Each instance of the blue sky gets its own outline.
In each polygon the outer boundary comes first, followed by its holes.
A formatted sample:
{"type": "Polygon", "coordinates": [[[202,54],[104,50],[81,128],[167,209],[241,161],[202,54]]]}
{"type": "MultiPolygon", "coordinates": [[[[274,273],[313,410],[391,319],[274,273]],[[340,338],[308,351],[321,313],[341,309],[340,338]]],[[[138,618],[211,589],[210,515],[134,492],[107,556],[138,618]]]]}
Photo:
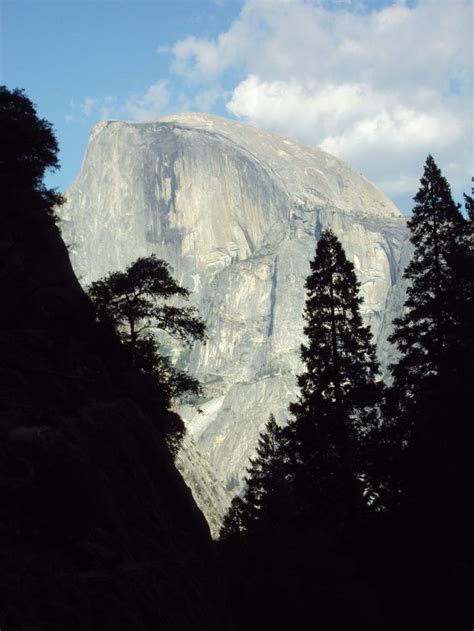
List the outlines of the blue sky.
{"type": "Polygon", "coordinates": [[[10,87],[22,87],[37,106],[40,114],[54,124],[60,145],[61,171],[48,177],[48,183],[64,191],[78,173],[92,125],[103,118],[151,120],[178,110],[210,111],[288,135],[339,156],[386,191],[404,211],[409,211],[427,153],[431,151],[458,196],[470,186],[472,141],[472,7],[470,0],[369,1],[355,0],[86,0],[4,0],[0,1],[1,39],[0,81],[10,87]]]}
{"type": "MultiPolygon", "coordinates": [[[[221,5],[212,1],[179,1],[61,0],[57,1],[27,0],[4,0],[1,4],[1,81],[9,87],[22,87],[37,106],[39,113],[54,125],[60,145],[61,171],[50,178],[52,183],[62,189],[66,188],[78,173],[92,124],[101,118],[101,111],[95,111],[87,117],[81,109],[87,98],[111,99],[115,102],[125,102],[131,95],[145,93],[149,86],[170,75],[170,54],[156,52],[160,46],[168,46],[190,34],[211,38],[227,27],[239,9],[239,2],[227,2],[221,5]]],[[[180,79],[175,79],[177,91],[180,79]]]]}

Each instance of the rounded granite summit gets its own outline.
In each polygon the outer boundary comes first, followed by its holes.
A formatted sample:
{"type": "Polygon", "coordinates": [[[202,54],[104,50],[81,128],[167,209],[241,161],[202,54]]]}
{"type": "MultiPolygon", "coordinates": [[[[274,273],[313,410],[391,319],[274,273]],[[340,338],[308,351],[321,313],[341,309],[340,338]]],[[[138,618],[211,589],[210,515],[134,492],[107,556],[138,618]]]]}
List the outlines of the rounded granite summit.
{"type": "MultiPolygon", "coordinates": [[[[363,176],[352,169],[349,165],[321,149],[307,146],[291,138],[265,131],[244,123],[218,116],[205,113],[183,112],[163,117],[153,122],[124,123],[115,120],[114,123],[147,127],[153,129],[158,125],[166,124],[179,129],[195,130],[224,138],[246,152],[272,172],[273,177],[278,178],[290,197],[299,198],[309,204],[326,199],[345,211],[387,217],[401,217],[400,211],[387,196],[363,176]]],[[[91,135],[102,129],[107,122],[97,123],[91,135]]]]}
{"type": "Polygon", "coordinates": [[[299,351],[303,336],[304,283],[321,229],[330,228],[338,235],[361,283],[364,319],[372,328],[382,365],[391,361],[391,348],[387,341],[393,317],[399,315],[403,302],[403,267],[407,259],[405,219],[384,193],[340,160],[320,150],[248,125],[209,114],[181,113],[151,122],[101,122],[92,130],[81,172],[67,193],[67,202],[61,210],[63,235],[71,247],[72,264],[85,285],[113,270],[124,269],[133,259],[153,253],[170,263],[178,280],[192,291],[191,302],[198,308],[207,325],[208,341],[187,351],[172,342],[168,351],[203,383],[207,399],[200,405],[202,412],[181,408],[192,436],[222,481],[236,489],[270,412],[282,423],[288,418],[287,405],[298,395],[295,376],[301,369],[299,351]]]}

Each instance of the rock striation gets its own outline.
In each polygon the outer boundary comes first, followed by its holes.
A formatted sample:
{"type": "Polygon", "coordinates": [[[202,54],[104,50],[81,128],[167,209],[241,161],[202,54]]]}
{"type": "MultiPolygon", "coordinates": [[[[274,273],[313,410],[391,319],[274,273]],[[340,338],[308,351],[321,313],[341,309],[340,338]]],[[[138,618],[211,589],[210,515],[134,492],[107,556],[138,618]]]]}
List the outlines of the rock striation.
{"type": "Polygon", "coordinates": [[[382,363],[385,367],[394,353],[386,340],[393,316],[400,312],[404,291],[400,278],[406,256],[406,226],[402,214],[381,191],[338,159],[318,149],[306,147],[296,141],[216,116],[184,113],[149,123],[101,122],[93,128],[81,171],[67,194],[67,202],[61,210],[63,236],[70,245],[72,264],[84,285],[115,269],[122,269],[137,257],[153,253],[171,263],[180,282],[192,291],[192,302],[198,307],[208,326],[208,342],[184,351],[171,343],[168,348],[180,366],[186,366],[204,383],[205,399],[200,402],[200,412],[189,406],[180,409],[195,442],[228,490],[238,490],[259,434],[271,411],[282,424],[288,418],[287,406],[297,395],[295,376],[301,369],[299,354],[303,328],[304,282],[320,231],[330,226],[338,235],[361,280],[365,321],[371,325],[382,363]]]}
{"type": "Polygon", "coordinates": [[[217,478],[209,463],[196,446],[191,436],[187,434],[183,440],[182,446],[176,458],[176,466],[191,491],[196,504],[206,518],[213,538],[218,539],[222,523],[231,501],[231,496],[225,489],[223,485],[217,478]]]}

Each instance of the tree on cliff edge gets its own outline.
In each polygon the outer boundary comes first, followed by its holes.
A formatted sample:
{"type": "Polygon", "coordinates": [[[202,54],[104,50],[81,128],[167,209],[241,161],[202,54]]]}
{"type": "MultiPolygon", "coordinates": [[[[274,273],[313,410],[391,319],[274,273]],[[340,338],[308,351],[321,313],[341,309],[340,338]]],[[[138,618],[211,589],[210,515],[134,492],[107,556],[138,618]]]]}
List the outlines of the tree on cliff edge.
{"type": "Polygon", "coordinates": [[[54,207],[62,202],[62,197],[55,190],[47,188],[43,182],[43,178],[47,170],[55,170],[59,168],[57,141],[51,123],[38,117],[34,105],[21,89],[10,91],[4,86],[0,86],[0,179],[3,191],[9,194],[3,196],[3,213],[23,211],[43,211],[55,219],[54,207]]]}
{"type": "Polygon", "coordinates": [[[175,369],[169,359],[160,353],[159,344],[154,334],[157,331],[162,331],[188,345],[197,340],[203,340],[205,333],[205,326],[198,316],[195,307],[177,306],[166,302],[178,298],[187,299],[190,293],[186,288],[179,286],[173,278],[166,262],[153,255],[135,260],[124,272],[114,272],[91,284],[88,293],[95,306],[98,320],[105,325],[111,326],[118,334],[126,350],[128,365],[153,378],[160,386],[165,405],[169,406],[172,400],[186,394],[198,394],[200,390],[199,382],[186,372],[175,369]]]}

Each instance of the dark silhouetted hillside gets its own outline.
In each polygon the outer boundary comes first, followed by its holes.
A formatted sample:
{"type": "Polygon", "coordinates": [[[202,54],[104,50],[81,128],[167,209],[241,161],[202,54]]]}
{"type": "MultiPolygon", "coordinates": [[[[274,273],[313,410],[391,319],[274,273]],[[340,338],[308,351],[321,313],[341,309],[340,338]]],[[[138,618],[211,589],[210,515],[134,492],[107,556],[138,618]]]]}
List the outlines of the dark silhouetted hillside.
{"type": "MultiPolygon", "coordinates": [[[[154,395],[147,398],[146,386],[123,366],[120,344],[112,333],[97,326],[91,304],[79,286],[52,214],[44,211],[47,192],[12,179],[3,154],[0,159],[3,206],[0,212],[0,278],[1,282],[0,339],[0,628],[10,631],[66,631],[224,630],[228,628],[226,611],[215,567],[208,527],[174,465],[164,439],[163,427],[173,423],[173,416],[154,395]]],[[[2,98],[12,95],[3,89],[2,98]]]]}

